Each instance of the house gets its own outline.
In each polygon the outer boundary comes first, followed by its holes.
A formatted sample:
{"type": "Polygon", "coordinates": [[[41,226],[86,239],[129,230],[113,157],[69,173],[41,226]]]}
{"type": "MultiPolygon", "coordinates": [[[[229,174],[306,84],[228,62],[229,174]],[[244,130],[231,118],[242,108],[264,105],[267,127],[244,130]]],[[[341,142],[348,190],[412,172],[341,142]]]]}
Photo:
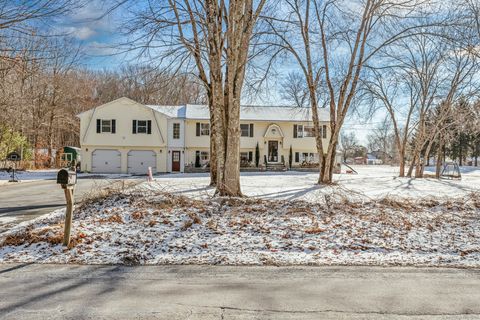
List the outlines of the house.
{"type": "MultiPolygon", "coordinates": [[[[184,172],[188,168],[205,167],[209,164],[210,128],[208,106],[202,105],[161,106],[153,105],[144,105],[127,98],[121,98],[86,111],[78,115],[80,119],[80,143],[82,151],[82,171],[104,173],[122,173],[145,174],[150,166],[154,173],[165,172],[184,172]]],[[[257,106],[241,106],[241,123],[240,154],[242,166],[255,166],[255,151],[258,143],[260,165],[273,164],[288,164],[290,150],[292,146],[292,166],[300,166],[305,163],[318,162],[318,157],[311,118],[310,108],[257,106]]],[[[329,132],[327,128],[329,116],[325,110],[321,109],[320,114],[322,137],[326,145],[329,132]]]]}
{"type": "Polygon", "coordinates": [[[369,165],[379,165],[383,164],[383,160],[377,158],[375,154],[371,153],[367,153],[366,158],[366,164],[369,165]]]}

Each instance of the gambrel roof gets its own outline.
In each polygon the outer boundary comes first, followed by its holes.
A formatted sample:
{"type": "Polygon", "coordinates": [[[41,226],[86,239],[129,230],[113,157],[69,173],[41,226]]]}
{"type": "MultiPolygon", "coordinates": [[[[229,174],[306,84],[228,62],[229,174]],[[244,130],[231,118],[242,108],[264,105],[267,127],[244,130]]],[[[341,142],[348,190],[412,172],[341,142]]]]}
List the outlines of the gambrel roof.
{"type": "MultiPolygon", "coordinates": [[[[246,105],[241,107],[240,116],[240,120],[247,121],[296,121],[303,122],[312,121],[311,108],[280,106],[256,106],[246,105]]],[[[170,118],[188,119],[195,120],[210,120],[208,105],[200,105],[190,104],[174,106],[154,105],[144,105],[125,97],[123,97],[105,104],[78,114],[77,116],[81,116],[88,113],[92,110],[102,108],[108,105],[114,104],[120,101],[128,101],[143,106],[160,113],[170,118]]],[[[329,117],[329,111],[325,108],[318,108],[320,121],[328,121],[329,117]]]]}

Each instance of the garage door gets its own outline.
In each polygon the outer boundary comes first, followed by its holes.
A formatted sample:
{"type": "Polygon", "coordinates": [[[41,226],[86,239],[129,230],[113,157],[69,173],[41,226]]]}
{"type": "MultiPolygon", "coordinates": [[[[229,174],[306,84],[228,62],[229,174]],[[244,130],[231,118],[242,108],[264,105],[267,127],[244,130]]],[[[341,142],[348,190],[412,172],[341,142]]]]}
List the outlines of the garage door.
{"type": "Polygon", "coordinates": [[[156,153],[153,151],[145,151],[133,150],[128,153],[128,173],[135,174],[147,174],[148,167],[152,167],[152,172],[155,173],[156,171],[156,153]]]}
{"type": "Polygon", "coordinates": [[[117,150],[95,150],[92,154],[92,172],[99,173],[121,173],[121,153],[117,150]]]}

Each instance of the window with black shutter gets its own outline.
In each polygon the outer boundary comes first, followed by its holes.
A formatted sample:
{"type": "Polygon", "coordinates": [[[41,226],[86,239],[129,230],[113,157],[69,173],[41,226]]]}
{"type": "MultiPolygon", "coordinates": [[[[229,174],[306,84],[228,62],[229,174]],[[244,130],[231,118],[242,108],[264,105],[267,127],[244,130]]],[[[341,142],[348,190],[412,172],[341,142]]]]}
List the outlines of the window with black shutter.
{"type": "Polygon", "coordinates": [[[297,138],[297,126],[298,125],[294,124],[293,129],[293,138],[297,138]]]}
{"type": "Polygon", "coordinates": [[[299,158],[299,152],[295,152],[295,162],[297,162],[298,163],[300,159],[299,158]]]}
{"type": "Polygon", "coordinates": [[[322,131],[322,135],[325,140],[327,137],[327,126],[325,125],[323,125],[322,131]]]}
{"type": "Polygon", "coordinates": [[[254,123],[250,124],[250,133],[249,131],[250,137],[252,137],[254,136],[254,124],[252,124],[254,123]]]}
{"type": "Polygon", "coordinates": [[[151,134],[151,120],[133,120],[133,124],[132,133],[135,134],[151,134]]]}
{"type": "Polygon", "coordinates": [[[248,156],[248,161],[251,162],[253,161],[253,152],[251,151],[249,151],[248,156]]]}
{"type": "Polygon", "coordinates": [[[197,122],[196,125],[196,136],[200,136],[200,123],[197,122]]]}
{"type": "Polygon", "coordinates": [[[115,122],[115,120],[111,120],[97,119],[96,124],[96,132],[99,133],[115,133],[116,129],[115,122]]]}
{"type": "Polygon", "coordinates": [[[137,133],[137,120],[133,120],[132,125],[132,133],[135,134],[137,133]]]}
{"type": "Polygon", "coordinates": [[[114,134],[116,133],[116,121],[117,120],[113,119],[111,121],[111,133],[114,134]]]}

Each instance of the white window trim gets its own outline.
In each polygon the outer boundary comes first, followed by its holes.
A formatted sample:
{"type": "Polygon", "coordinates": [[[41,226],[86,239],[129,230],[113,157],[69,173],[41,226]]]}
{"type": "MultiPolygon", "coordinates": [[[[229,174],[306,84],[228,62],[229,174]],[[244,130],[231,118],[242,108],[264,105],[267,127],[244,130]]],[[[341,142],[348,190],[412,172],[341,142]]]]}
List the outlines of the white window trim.
{"type": "Polygon", "coordinates": [[[209,136],[210,134],[210,124],[208,123],[200,123],[200,136],[209,136]]]}
{"type": "Polygon", "coordinates": [[[136,133],[139,134],[147,134],[148,132],[148,121],[146,120],[136,120],[137,122],[136,129],[136,133]],[[139,129],[140,127],[145,128],[145,132],[140,132],[139,129]],[[145,125],[140,125],[140,122],[145,122],[145,125]]]}
{"type": "Polygon", "coordinates": [[[250,124],[240,124],[241,137],[250,137],[251,132],[250,131],[250,124]],[[241,126],[247,126],[247,135],[243,135],[243,129],[242,131],[241,126]]]}
{"type": "Polygon", "coordinates": [[[180,134],[181,136],[180,130],[181,132],[180,127],[180,123],[173,123],[172,132],[173,139],[177,140],[180,139],[180,134]],[[178,135],[176,138],[176,132],[175,127],[177,126],[178,128],[178,135]]]}
{"type": "Polygon", "coordinates": [[[200,151],[200,163],[203,164],[207,163],[208,162],[210,157],[209,156],[209,152],[207,151],[200,151]]]}
{"type": "Polygon", "coordinates": [[[100,129],[101,127],[100,132],[103,133],[111,133],[112,131],[112,120],[110,119],[101,119],[100,122],[101,122],[100,129]],[[108,126],[109,130],[108,131],[104,131],[104,122],[108,122],[108,126]]]}
{"type": "Polygon", "coordinates": [[[311,125],[298,124],[297,127],[297,138],[306,138],[315,137],[315,135],[310,136],[306,136],[306,133],[305,128],[312,128],[312,131],[314,131],[314,127],[315,126],[311,125]]]}

